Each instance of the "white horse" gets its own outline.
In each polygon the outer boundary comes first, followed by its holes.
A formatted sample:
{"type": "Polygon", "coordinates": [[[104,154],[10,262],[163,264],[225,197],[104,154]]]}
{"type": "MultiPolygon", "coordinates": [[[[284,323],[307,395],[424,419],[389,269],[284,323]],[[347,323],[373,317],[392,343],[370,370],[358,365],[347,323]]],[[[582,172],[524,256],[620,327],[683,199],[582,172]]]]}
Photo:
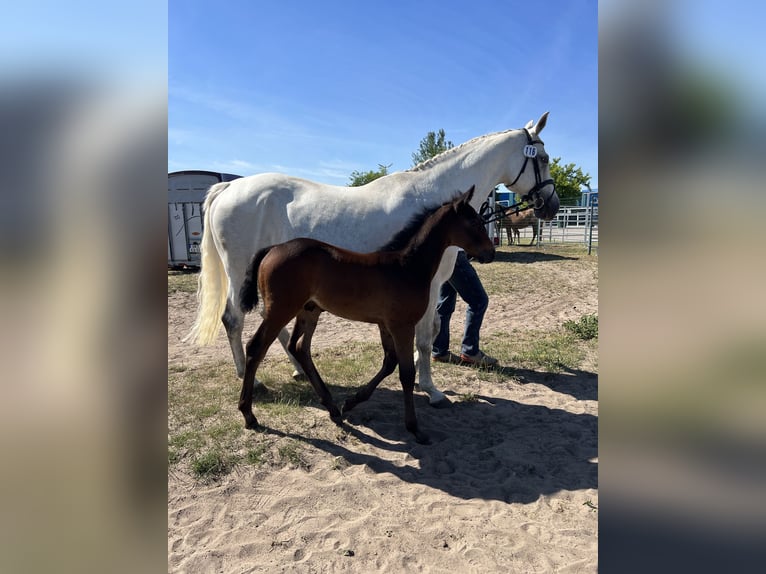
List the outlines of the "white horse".
{"type": "MultiPolygon", "coordinates": [[[[265,173],[213,185],[208,192],[204,204],[204,230],[201,245],[201,271],[198,284],[198,314],[187,339],[199,344],[211,344],[222,321],[232,350],[238,376],[244,376],[245,358],[242,340],[244,314],[239,305],[239,293],[251,257],[262,248],[300,237],[314,238],[330,244],[360,252],[371,252],[379,249],[409,222],[411,217],[424,209],[442,204],[461,190],[476,187],[471,204],[477,211],[492,190],[500,183],[535,203],[535,215],[548,221],[556,215],[560,204],[549,171],[549,158],[539,137],[547,121],[548,111],[535,124],[531,121],[523,128],[477,137],[428,160],[407,171],[393,173],[359,187],[332,186],[274,173],[265,173]]],[[[457,253],[457,247],[449,247],[432,282],[429,308],[416,327],[416,355],[419,388],[427,393],[432,406],[449,404],[448,398],[432,384],[430,359],[432,342],[438,330],[438,316],[435,311],[440,285],[451,276],[457,253]]],[[[286,353],[289,336],[284,328],[278,338],[286,353]]],[[[303,374],[300,365],[287,353],[298,374],[303,374]]]]}

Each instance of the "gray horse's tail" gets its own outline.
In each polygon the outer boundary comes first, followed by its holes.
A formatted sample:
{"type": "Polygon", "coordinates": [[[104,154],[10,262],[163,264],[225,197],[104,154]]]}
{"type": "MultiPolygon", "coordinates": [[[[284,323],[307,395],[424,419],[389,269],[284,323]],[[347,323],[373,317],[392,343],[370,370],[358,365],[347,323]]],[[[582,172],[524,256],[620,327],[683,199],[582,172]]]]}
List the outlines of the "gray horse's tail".
{"type": "Polygon", "coordinates": [[[240,289],[239,300],[241,310],[246,313],[252,310],[258,304],[258,271],[261,263],[264,258],[272,248],[274,246],[269,246],[258,251],[252,259],[247,269],[244,281],[240,289]]]}
{"type": "Polygon", "coordinates": [[[201,244],[201,270],[199,276],[197,293],[198,309],[195,321],[190,332],[183,340],[192,342],[199,345],[206,345],[212,343],[221,325],[221,317],[224,311],[227,299],[228,279],[215,239],[211,217],[214,207],[214,200],[225,190],[230,186],[230,182],[222,182],[212,186],[207,193],[202,209],[204,214],[203,233],[201,244]]]}

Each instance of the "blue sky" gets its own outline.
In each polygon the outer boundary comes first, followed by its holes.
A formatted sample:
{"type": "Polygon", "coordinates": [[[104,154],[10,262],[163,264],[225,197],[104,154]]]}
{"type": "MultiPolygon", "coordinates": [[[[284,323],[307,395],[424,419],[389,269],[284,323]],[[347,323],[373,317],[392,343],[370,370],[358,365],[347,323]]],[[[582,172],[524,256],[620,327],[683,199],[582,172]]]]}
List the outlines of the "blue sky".
{"type": "Polygon", "coordinates": [[[526,2],[487,0],[469,2],[431,1],[274,0],[213,2],[198,0],[172,0],[169,4],[168,86],[169,90],[168,170],[203,169],[247,175],[267,171],[278,171],[326,183],[346,185],[352,170],[364,171],[391,164],[390,171],[407,170],[412,164],[411,156],[427,132],[443,128],[455,146],[479,135],[518,127],[550,110],[548,125],[542,135],[549,153],[567,163],[575,163],[592,177],[592,187],[598,187],[597,6],[596,0],[571,0],[526,2]]]}

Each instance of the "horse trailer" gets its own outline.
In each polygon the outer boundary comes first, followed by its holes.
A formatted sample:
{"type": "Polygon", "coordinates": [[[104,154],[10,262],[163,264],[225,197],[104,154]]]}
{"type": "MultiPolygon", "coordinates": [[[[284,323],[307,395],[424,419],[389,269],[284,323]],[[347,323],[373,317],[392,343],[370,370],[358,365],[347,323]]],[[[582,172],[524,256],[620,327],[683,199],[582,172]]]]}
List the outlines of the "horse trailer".
{"type": "Polygon", "coordinates": [[[173,268],[184,267],[200,267],[200,246],[203,229],[202,206],[207,191],[212,185],[224,181],[229,181],[242,177],[237,175],[198,170],[188,170],[168,173],[168,266],[173,268]]]}

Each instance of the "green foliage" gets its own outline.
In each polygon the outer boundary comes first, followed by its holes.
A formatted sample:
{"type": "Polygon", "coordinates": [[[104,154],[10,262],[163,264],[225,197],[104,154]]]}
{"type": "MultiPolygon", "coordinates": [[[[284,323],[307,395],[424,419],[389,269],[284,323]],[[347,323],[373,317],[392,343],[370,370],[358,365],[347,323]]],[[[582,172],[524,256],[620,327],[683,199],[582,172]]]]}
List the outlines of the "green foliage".
{"type": "Polygon", "coordinates": [[[582,172],[581,168],[577,167],[573,162],[565,165],[560,165],[561,157],[554,158],[550,166],[550,173],[555,183],[557,195],[558,195],[562,205],[575,205],[580,199],[582,194],[581,189],[588,186],[591,180],[591,176],[582,172]]]}
{"type": "Polygon", "coordinates": [[[440,129],[437,133],[430,131],[420,142],[418,151],[412,154],[413,166],[415,166],[455,146],[451,141],[447,141],[444,129],[440,129]]]}
{"type": "Polygon", "coordinates": [[[168,270],[168,295],[178,292],[189,293],[196,293],[199,275],[197,271],[192,272],[168,270]]]}
{"type": "Polygon", "coordinates": [[[519,341],[516,347],[518,351],[509,358],[512,364],[524,367],[530,366],[535,368],[539,367],[550,373],[559,373],[565,370],[577,368],[583,359],[583,353],[575,338],[567,334],[545,333],[531,340],[519,341]]]}
{"type": "Polygon", "coordinates": [[[211,479],[218,477],[227,473],[230,469],[232,465],[232,461],[219,451],[209,451],[196,458],[192,463],[192,470],[197,477],[211,479]]]}
{"type": "Polygon", "coordinates": [[[564,323],[564,327],[578,337],[584,340],[594,339],[598,337],[598,315],[583,315],[578,322],[569,320],[564,323]]]}
{"type": "Polygon", "coordinates": [[[245,458],[248,463],[254,465],[260,465],[265,463],[267,459],[266,455],[267,453],[267,448],[265,444],[261,444],[253,448],[248,449],[245,458]]]}
{"type": "Polygon", "coordinates": [[[365,172],[361,172],[357,170],[352,172],[349,178],[349,187],[358,187],[366,184],[388,174],[388,168],[393,164],[385,165],[379,164],[378,170],[372,170],[365,172]]]}

